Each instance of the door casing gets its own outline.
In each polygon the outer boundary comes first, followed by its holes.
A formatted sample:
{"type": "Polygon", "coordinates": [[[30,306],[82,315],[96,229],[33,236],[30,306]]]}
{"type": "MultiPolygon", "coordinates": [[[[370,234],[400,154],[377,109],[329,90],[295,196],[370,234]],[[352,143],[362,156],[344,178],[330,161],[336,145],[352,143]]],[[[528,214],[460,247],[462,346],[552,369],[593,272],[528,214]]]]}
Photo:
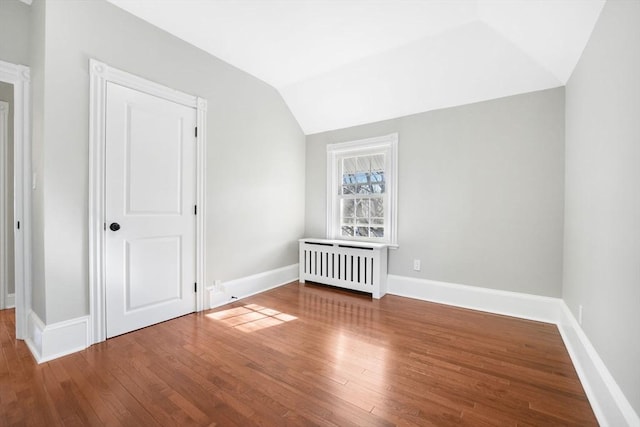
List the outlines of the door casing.
{"type": "Polygon", "coordinates": [[[14,258],[16,321],[16,339],[28,339],[27,318],[31,311],[31,260],[32,256],[31,247],[31,195],[32,187],[31,164],[31,125],[30,68],[26,66],[14,64],[0,60],[0,81],[13,85],[14,97],[14,137],[13,141],[14,147],[13,170],[14,178],[14,258]],[[21,228],[16,228],[19,222],[21,228]]]}
{"type": "Polygon", "coordinates": [[[9,259],[8,255],[9,249],[7,240],[8,232],[6,223],[9,203],[6,199],[8,191],[7,185],[9,181],[7,178],[6,164],[7,160],[8,131],[9,103],[4,101],[0,101],[0,310],[5,309],[7,304],[6,300],[8,296],[8,280],[7,267],[9,259]]]}
{"type": "Polygon", "coordinates": [[[105,279],[105,235],[106,231],[105,204],[105,134],[106,82],[111,82],[193,108],[197,110],[196,173],[196,201],[198,208],[196,219],[196,277],[198,290],[196,296],[196,312],[205,309],[205,228],[206,204],[205,194],[206,160],[206,117],[207,103],[205,99],[183,93],[115,68],[91,58],[89,62],[90,74],[90,134],[89,157],[89,288],[90,307],[89,314],[89,343],[94,344],[106,340],[105,279]]]}

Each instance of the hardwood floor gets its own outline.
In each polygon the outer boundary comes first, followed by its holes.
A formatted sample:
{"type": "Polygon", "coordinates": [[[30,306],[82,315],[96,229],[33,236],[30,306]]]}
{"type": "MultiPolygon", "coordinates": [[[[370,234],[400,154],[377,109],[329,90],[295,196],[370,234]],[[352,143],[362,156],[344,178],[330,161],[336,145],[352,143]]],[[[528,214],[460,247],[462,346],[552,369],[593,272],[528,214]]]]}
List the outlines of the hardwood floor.
{"type": "Polygon", "coordinates": [[[63,358],[37,366],[23,341],[16,341],[13,310],[0,311],[0,425],[70,426],[103,425],[160,425],[281,426],[286,425],[359,426],[424,425],[509,426],[598,425],[555,325],[504,317],[388,295],[381,300],[314,285],[293,283],[212,311],[189,315],[115,338],[63,358]]]}

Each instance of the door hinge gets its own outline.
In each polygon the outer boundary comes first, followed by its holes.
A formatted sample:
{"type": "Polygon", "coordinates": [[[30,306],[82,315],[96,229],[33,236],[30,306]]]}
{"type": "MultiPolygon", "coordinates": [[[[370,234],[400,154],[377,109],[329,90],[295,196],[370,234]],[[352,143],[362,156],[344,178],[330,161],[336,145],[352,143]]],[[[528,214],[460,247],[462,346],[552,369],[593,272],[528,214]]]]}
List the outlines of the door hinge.
{"type": "Polygon", "coordinates": [[[198,129],[199,128],[195,127],[195,137],[199,136],[198,135],[198,129]]]}
{"type": "Polygon", "coordinates": [[[194,215],[197,215],[197,205],[194,205],[194,215]]]}
{"type": "Polygon", "coordinates": [[[197,283],[194,283],[194,292],[197,292],[197,283]]]}

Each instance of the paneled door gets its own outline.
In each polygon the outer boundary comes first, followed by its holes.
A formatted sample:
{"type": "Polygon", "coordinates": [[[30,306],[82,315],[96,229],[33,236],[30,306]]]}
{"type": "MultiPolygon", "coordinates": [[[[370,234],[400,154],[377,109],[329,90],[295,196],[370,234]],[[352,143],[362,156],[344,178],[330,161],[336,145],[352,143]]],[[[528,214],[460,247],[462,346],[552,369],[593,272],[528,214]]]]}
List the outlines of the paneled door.
{"type": "Polygon", "coordinates": [[[106,333],[108,338],[186,314],[194,312],[196,307],[195,291],[196,273],[195,261],[196,235],[195,205],[196,195],[196,109],[109,82],[106,91],[105,233],[106,333]]]}

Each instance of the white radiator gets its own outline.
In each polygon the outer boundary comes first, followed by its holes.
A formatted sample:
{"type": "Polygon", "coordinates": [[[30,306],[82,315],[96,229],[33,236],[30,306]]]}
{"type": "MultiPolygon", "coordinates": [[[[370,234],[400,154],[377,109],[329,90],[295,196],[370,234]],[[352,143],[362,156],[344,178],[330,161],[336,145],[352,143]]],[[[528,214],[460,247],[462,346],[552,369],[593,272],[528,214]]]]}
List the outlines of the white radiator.
{"type": "Polygon", "coordinates": [[[348,241],[317,239],[299,239],[299,281],[303,283],[308,280],[314,282],[360,291],[371,293],[374,298],[378,299],[385,295],[387,290],[387,245],[383,244],[348,241]]]}

